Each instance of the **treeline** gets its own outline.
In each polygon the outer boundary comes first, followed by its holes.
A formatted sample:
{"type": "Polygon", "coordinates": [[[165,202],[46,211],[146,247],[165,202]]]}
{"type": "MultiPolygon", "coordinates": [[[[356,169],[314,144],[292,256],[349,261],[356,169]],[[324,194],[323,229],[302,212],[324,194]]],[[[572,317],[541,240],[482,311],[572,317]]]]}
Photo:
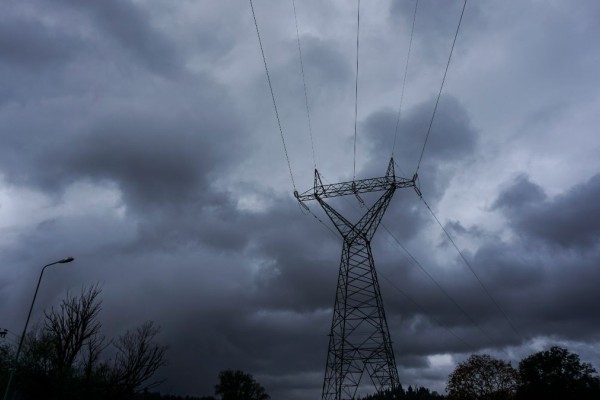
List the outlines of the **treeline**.
{"type": "Polygon", "coordinates": [[[577,354],[572,353],[565,348],[554,346],[548,350],[535,353],[521,360],[516,369],[508,362],[494,358],[489,355],[472,355],[465,361],[459,364],[450,375],[446,390],[448,400],[516,400],[539,399],[572,399],[585,400],[600,399],[600,379],[591,364],[582,362],[577,354]]]}
{"type": "Polygon", "coordinates": [[[401,385],[397,389],[366,396],[361,400],[438,400],[446,398],[442,395],[423,387],[417,387],[413,389],[410,385],[405,391],[401,385]]]}
{"type": "Polygon", "coordinates": [[[509,363],[486,354],[476,354],[459,364],[449,376],[445,395],[420,387],[404,390],[401,386],[397,389],[364,397],[363,400],[435,400],[439,399],[456,400],[529,400],[534,399],[557,400],[600,400],[600,378],[591,364],[582,362],[578,355],[562,347],[555,346],[547,350],[538,352],[522,359],[516,368],[509,363]]]}
{"type": "Polygon", "coordinates": [[[218,398],[222,400],[269,400],[270,398],[263,386],[255,380],[251,375],[239,370],[224,370],[219,373],[218,377],[218,381],[214,388],[215,397],[211,396],[195,397],[181,397],[169,395],[162,395],[158,393],[150,393],[146,392],[138,394],[134,400],[215,400],[218,398]]]}

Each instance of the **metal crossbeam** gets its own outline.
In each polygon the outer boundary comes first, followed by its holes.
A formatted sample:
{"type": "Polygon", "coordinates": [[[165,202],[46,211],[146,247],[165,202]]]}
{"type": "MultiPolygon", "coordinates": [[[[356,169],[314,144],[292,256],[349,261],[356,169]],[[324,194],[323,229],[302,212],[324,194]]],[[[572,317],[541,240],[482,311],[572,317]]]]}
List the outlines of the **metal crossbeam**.
{"type": "Polygon", "coordinates": [[[397,177],[394,172],[394,168],[393,159],[391,159],[386,175],[382,177],[365,179],[324,185],[317,170],[315,170],[315,174],[314,187],[302,193],[294,192],[295,197],[300,201],[306,201],[347,195],[367,193],[388,190],[393,187],[400,188],[413,187],[417,189],[416,181],[417,177],[416,175],[411,179],[397,177]]]}

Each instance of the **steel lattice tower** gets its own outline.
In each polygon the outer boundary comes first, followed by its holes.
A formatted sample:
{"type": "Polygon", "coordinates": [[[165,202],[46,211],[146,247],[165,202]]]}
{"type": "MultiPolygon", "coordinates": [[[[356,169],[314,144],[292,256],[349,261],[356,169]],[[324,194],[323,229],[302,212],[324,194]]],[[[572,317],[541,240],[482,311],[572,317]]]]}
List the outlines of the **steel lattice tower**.
{"type": "Polygon", "coordinates": [[[383,177],[324,185],[317,170],[315,170],[314,188],[301,194],[294,193],[298,201],[317,200],[343,238],[343,244],[329,343],[329,347],[322,395],[322,399],[329,400],[353,399],[366,372],[372,384],[378,392],[394,389],[399,386],[399,380],[371,247],[371,240],[397,188],[413,187],[418,191],[416,184],[416,175],[411,179],[395,177],[393,157],[383,177]],[[365,193],[384,192],[357,223],[353,224],[326,202],[326,198],[365,193]]]}

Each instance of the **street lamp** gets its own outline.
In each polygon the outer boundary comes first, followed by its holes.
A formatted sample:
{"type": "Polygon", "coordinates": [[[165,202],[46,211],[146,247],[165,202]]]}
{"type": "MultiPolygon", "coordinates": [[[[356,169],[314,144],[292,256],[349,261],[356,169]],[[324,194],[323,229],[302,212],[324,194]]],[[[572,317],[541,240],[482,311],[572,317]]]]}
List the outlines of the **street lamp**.
{"type": "Polygon", "coordinates": [[[71,263],[74,259],[73,257],[68,257],[45,265],[44,265],[40,273],[36,288],[26,321],[19,343],[15,357],[14,364],[10,374],[4,395],[2,400],[7,400],[11,385],[15,372],[22,347],[31,315],[37,295],[44,272],[47,267],[57,264],[71,263]]]}

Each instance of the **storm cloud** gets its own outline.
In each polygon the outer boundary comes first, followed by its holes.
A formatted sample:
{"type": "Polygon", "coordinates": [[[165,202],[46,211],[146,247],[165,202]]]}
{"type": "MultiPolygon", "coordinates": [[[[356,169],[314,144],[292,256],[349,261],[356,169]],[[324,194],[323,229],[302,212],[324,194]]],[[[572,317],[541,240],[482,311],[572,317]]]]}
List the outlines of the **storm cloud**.
{"type": "MultiPolygon", "coordinates": [[[[290,177],[249,4],[223,2],[113,1],[92,2],[27,0],[6,3],[0,16],[0,302],[0,327],[19,333],[41,265],[71,255],[76,263],[52,267],[44,277],[33,315],[38,319],[70,291],[98,283],[102,286],[104,334],[112,337],[148,319],[161,326],[160,340],[169,346],[169,364],[161,370],[162,393],[211,395],[219,370],[233,368],[253,374],[274,398],[306,399],[320,396],[341,248],[340,237],[316,203],[307,203],[310,214],[296,202],[292,192],[310,190],[316,166],[326,183],[382,176],[393,155],[398,176],[411,178],[418,167],[419,187],[424,199],[460,249],[460,256],[413,188],[397,190],[372,244],[402,385],[422,385],[443,392],[448,372],[473,352],[486,352],[513,362],[552,343],[567,346],[600,369],[597,309],[600,255],[599,88],[596,83],[600,8],[595,1],[581,1],[540,6],[537,2],[468,4],[435,116],[431,118],[463,2],[420,1],[405,88],[402,84],[414,8],[413,2],[362,3],[356,138],[355,142],[356,5],[309,1],[296,4],[312,133],[309,129],[292,4],[253,1],[294,181],[290,177]]],[[[365,211],[355,197],[332,202],[348,218],[357,218],[365,211]]]]}

